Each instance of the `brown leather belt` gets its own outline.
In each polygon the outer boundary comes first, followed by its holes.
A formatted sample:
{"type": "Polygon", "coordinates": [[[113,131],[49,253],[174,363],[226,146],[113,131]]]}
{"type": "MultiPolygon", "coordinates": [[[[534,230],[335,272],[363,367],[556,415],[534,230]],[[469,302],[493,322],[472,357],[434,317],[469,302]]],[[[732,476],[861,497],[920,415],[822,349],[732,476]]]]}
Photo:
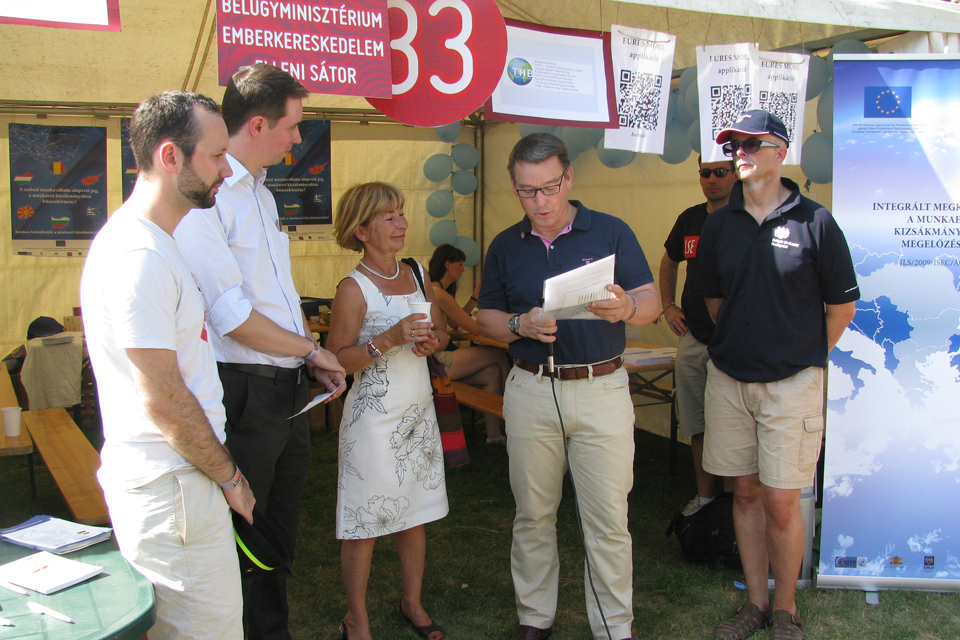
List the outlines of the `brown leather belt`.
{"type": "MultiPolygon", "coordinates": [[[[586,379],[590,377],[592,368],[592,376],[597,377],[611,374],[621,367],[623,359],[619,356],[610,360],[589,366],[579,365],[556,365],[555,370],[555,376],[561,380],[571,380],[586,379]]],[[[542,365],[516,358],[515,363],[517,367],[529,372],[540,375],[549,375],[546,363],[542,365]]]]}

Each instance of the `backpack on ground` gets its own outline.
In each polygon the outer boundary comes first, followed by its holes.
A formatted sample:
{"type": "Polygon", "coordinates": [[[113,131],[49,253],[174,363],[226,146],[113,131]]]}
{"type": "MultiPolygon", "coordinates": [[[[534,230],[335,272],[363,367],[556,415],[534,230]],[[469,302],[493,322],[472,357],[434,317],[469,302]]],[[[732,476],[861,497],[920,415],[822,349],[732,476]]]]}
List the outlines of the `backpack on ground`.
{"type": "Polygon", "coordinates": [[[736,538],[733,516],[733,496],[730,492],[719,495],[709,503],[690,516],[684,516],[679,511],[675,514],[666,532],[667,537],[675,532],[679,541],[683,557],[688,561],[695,563],[719,563],[732,568],[739,568],[741,563],[736,538]]]}

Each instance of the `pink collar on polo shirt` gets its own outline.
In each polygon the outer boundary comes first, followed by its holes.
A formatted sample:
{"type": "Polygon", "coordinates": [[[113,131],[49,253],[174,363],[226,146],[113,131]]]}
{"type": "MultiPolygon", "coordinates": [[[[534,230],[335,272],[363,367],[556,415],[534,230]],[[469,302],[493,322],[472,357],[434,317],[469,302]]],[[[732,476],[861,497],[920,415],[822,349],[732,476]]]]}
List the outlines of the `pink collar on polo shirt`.
{"type": "MultiPolygon", "coordinates": [[[[531,234],[540,238],[546,247],[548,252],[553,242],[535,230],[530,231],[531,234]]],[[[558,237],[567,233],[571,230],[573,226],[573,222],[571,222],[558,233],[557,236],[558,237]]],[[[527,232],[521,232],[521,237],[524,238],[527,232]]]]}

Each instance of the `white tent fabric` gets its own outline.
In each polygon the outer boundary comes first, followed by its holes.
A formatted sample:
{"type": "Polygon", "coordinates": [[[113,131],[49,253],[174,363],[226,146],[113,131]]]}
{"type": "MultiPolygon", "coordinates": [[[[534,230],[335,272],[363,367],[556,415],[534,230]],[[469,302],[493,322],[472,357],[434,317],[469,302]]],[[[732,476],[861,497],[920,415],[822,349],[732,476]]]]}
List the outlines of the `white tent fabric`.
{"type": "Polygon", "coordinates": [[[815,23],[820,24],[914,31],[954,31],[960,28],[960,5],[934,0],[755,0],[751,3],[740,0],[643,0],[621,0],[626,2],[692,11],[784,21],[815,23]]]}

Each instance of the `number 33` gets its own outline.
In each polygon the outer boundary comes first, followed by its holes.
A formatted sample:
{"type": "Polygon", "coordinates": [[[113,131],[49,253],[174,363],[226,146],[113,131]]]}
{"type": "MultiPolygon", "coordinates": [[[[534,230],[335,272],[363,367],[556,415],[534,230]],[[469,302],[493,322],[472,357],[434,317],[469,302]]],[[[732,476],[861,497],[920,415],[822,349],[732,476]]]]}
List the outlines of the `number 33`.
{"type": "MultiPolygon", "coordinates": [[[[430,5],[428,11],[431,16],[437,16],[442,9],[450,8],[455,9],[461,16],[461,31],[455,37],[445,40],[444,44],[446,48],[459,54],[463,64],[463,74],[455,83],[446,83],[436,75],[430,76],[430,83],[437,91],[449,95],[457,94],[469,86],[473,78],[473,55],[465,45],[472,33],[473,19],[468,6],[461,0],[437,0],[430,5]]],[[[403,54],[407,60],[408,75],[402,82],[393,85],[393,96],[403,95],[416,85],[419,75],[419,54],[410,45],[418,34],[419,20],[416,11],[408,0],[388,0],[388,8],[398,8],[405,14],[407,22],[406,32],[400,37],[391,41],[391,49],[403,54]]]]}

